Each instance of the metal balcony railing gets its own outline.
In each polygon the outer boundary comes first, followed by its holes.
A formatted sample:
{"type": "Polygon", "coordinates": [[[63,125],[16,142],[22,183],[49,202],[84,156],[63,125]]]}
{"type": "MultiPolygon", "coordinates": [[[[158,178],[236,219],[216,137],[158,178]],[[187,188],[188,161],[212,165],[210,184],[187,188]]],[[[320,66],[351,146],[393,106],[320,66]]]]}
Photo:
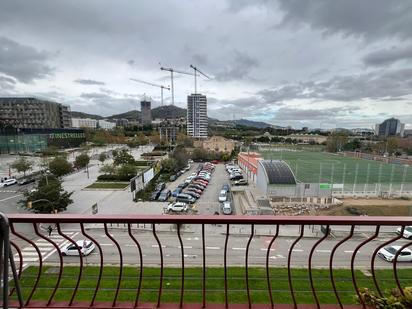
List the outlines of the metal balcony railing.
{"type": "Polygon", "coordinates": [[[366,286],[382,296],[388,288],[398,288],[402,294],[402,288],[412,284],[412,269],[405,263],[398,262],[401,251],[411,245],[411,241],[403,238],[405,227],[412,224],[412,219],[407,217],[313,217],[237,216],[165,215],[159,216],[115,215],[32,215],[12,214],[7,216],[1,214],[0,254],[2,265],[2,306],[25,308],[66,307],[83,308],[157,308],[201,308],[346,308],[366,307],[361,297],[356,305],[355,297],[360,295],[359,288],[366,286]],[[400,245],[392,264],[377,257],[379,250],[392,244],[400,245]],[[85,254],[79,239],[90,240],[96,245],[92,255],[85,254]],[[68,246],[74,247],[74,256],[64,256],[68,246]],[[400,232],[394,233],[399,226],[400,232]]]}

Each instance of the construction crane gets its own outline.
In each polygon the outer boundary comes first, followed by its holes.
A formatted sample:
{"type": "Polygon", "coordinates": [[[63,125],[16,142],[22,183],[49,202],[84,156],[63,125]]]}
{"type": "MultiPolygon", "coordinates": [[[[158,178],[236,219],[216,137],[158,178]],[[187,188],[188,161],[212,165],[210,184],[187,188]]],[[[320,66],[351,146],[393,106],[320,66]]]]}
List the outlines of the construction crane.
{"type": "Polygon", "coordinates": [[[176,70],[172,68],[168,68],[163,67],[159,68],[163,71],[169,71],[171,74],[171,83],[172,101],[172,105],[174,105],[174,72],[176,73],[188,75],[193,75],[192,73],[176,70]]]}
{"type": "Polygon", "coordinates": [[[196,69],[198,68],[192,65],[190,65],[190,69],[191,67],[194,71],[194,76],[195,88],[195,92],[193,93],[197,94],[197,73],[199,73],[208,79],[210,79],[210,77],[205,74],[198,69],[196,69]]]}
{"type": "Polygon", "coordinates": [[[167,87],[165,86],[152,83],[148,82],[133,78],[131,78],[129,79],[135,82],[146,84],[151,86],[160,88],[161,90],[161,106],[163,106],[163,90],[166,89],[170,91],[170,87],[168,85],[167,87]]]}

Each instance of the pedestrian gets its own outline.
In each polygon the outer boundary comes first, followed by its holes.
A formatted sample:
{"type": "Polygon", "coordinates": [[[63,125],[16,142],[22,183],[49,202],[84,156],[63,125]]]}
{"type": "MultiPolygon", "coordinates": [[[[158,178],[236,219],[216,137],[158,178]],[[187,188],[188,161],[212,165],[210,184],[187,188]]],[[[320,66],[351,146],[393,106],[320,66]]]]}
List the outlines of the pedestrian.
{"type": "Polygon", "coordinates": [[[48,236],[51,236],[51,234],[53,230],[52,226],[50,224],[47,229],[48,231],[48,236]]]}

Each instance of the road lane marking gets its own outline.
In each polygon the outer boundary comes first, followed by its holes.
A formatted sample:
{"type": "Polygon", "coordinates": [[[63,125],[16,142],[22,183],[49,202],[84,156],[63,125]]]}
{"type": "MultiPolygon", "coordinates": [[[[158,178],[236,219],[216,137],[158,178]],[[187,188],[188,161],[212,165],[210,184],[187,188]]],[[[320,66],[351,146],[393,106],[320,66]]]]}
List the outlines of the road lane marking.
{"type": "Polygon", "coordinates": [[[222,248],[218,247],[204,247],[208,250],[219,250],[222,248]]]}
{"type": "Polygon", "coordinates": [[[236,247],[232,248],[232,250],[246,250],[246,248],[241,248],[236,247]]]}
{"type": "Polygon", "coordinates": [[[27,251],[22,253],[23,257],[28,256],[38,256],[38,253],[36,252],[31,252],[27,251]]]}
{"type": "Polygon", "coordinates": [[[126,244],[126,247],[136,247],[136,245],[134,244],[126,244]]]}
{"type": "Polygon", "coordinates": [[[323,253],[329,253],[332,251],[330,250],[316,250],[316,252],[323,253]]]}
{"type": "Polygon", "coordinates": [[[353,251],[347,250],[349,251],[344,251],[344,253],[353,253],[355,251],[353,251]]]}
{"type": "MultiPolygon", "coordinates": [[[[302,252],[305,250],[299,249],[293,249],[292,252],[302,252]]],[[[290,251],[290,249],[287,250],[290,251]]]]}
{"type": "Polygon", "coordinates": [[[99,244],[102,246],[113,246],[113,244],[99,244]]]}
{"type": "Polygon", "coordinates": [[[1,200],[0,201],[1,202],[2,202],[12,199],[22,196],[22,194],[20,194],[18,195],[13,196],[6,198],[5,198],[1,200]]]}
{"type": "Polygon", "coordinates": [[[26,262],[36,262],[40,259],[36,258],[27,258],[23,257],[23,261],[26,262]]]}
{"type": "MultiPolygon", "coordinates": [[[[191,249],[194,247],[190,246],[183,246],[183,249],[191,249]]],[[[179,249],[181,249],[181,246],[178,246],[179,249]]]]}
{"type": "MultiPolygon", "coordinates": [[[[152,248],[159,248],[159,246],[157,245],[151,245],[152,248]]],[[[160,246],[163,248],[166,248],[166,246],[164,245],[160,246]]]]}
{"type": "MultiPolygon", "coordinates": [[[[266,251],[269,249],[267,248],[260,248],[261,251],[266,251]]],[[[275,249],[273,248],[271,248],[270,251],[275,251],[275,249]]]]}

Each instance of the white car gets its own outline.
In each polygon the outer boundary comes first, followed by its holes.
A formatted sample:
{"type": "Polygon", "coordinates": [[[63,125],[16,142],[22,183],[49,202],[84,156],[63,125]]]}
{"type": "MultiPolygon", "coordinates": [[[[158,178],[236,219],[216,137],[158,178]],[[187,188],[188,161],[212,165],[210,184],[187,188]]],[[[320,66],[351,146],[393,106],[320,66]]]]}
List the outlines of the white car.
{"type": "Polygon", "coordinates": [[[232,214],[232,210],[231,203],[228,201],[227,201],[223,203],[222,210],[223,214],[228,215],[232,214]]]}
{"type": "Polygon", "coordinates": [[[4,181],[5,182],[0,183],[0,187],[4,187],[13,185],[17,183],[17,180],[15,179],[8,179],[4,181]]]}
{"type": "Polygon", "coordinates": [[[227,201],[227,191],[225,190],[221,190],[219,194],[218,200],[219,202],[223,202],[227,201]]]}
{"type": "MultiPolygon", "coordinates": [[[[75,242],[79,248],[82,255],[85,256],[89,255],[95,248],[95,244],[92,241],[88,240],[79,240],[75,242]]],[[[69,256],[78,256],[79,254],[78,250],[74,244],[70,243],[66,247],[62,249],[62,255],[69,256]]]]}
{"type": "MultiPolygon", "coordinates": [[[[405,226],[405,228],[403,232],[403,237],[408,239],[412,239],[412,226],[405,226]]],[[[399,227],[396,232],[399,235],[401,232],[401,227],[399,227]]]]}
{"type": "MultiPolygon", "coordinates": [[[[393,262],[395,256],[400,249],[402,247],[398,245],[395,246],[389,246],[382,248],[378,251],[378,256],[385,260],[389,262],[393,262]]],[[[402,250],[397,259],[398,262],[412,262],[412,252],[410,249],[406,248],[402,250]]]]}
{"type": "Polygon", "coordinates": [[[182,212],[187,211],[188,207],[186,203],[182,202],[176,202],[169,204],[167,208],[168,211],[177,212],[182,212]]]}

